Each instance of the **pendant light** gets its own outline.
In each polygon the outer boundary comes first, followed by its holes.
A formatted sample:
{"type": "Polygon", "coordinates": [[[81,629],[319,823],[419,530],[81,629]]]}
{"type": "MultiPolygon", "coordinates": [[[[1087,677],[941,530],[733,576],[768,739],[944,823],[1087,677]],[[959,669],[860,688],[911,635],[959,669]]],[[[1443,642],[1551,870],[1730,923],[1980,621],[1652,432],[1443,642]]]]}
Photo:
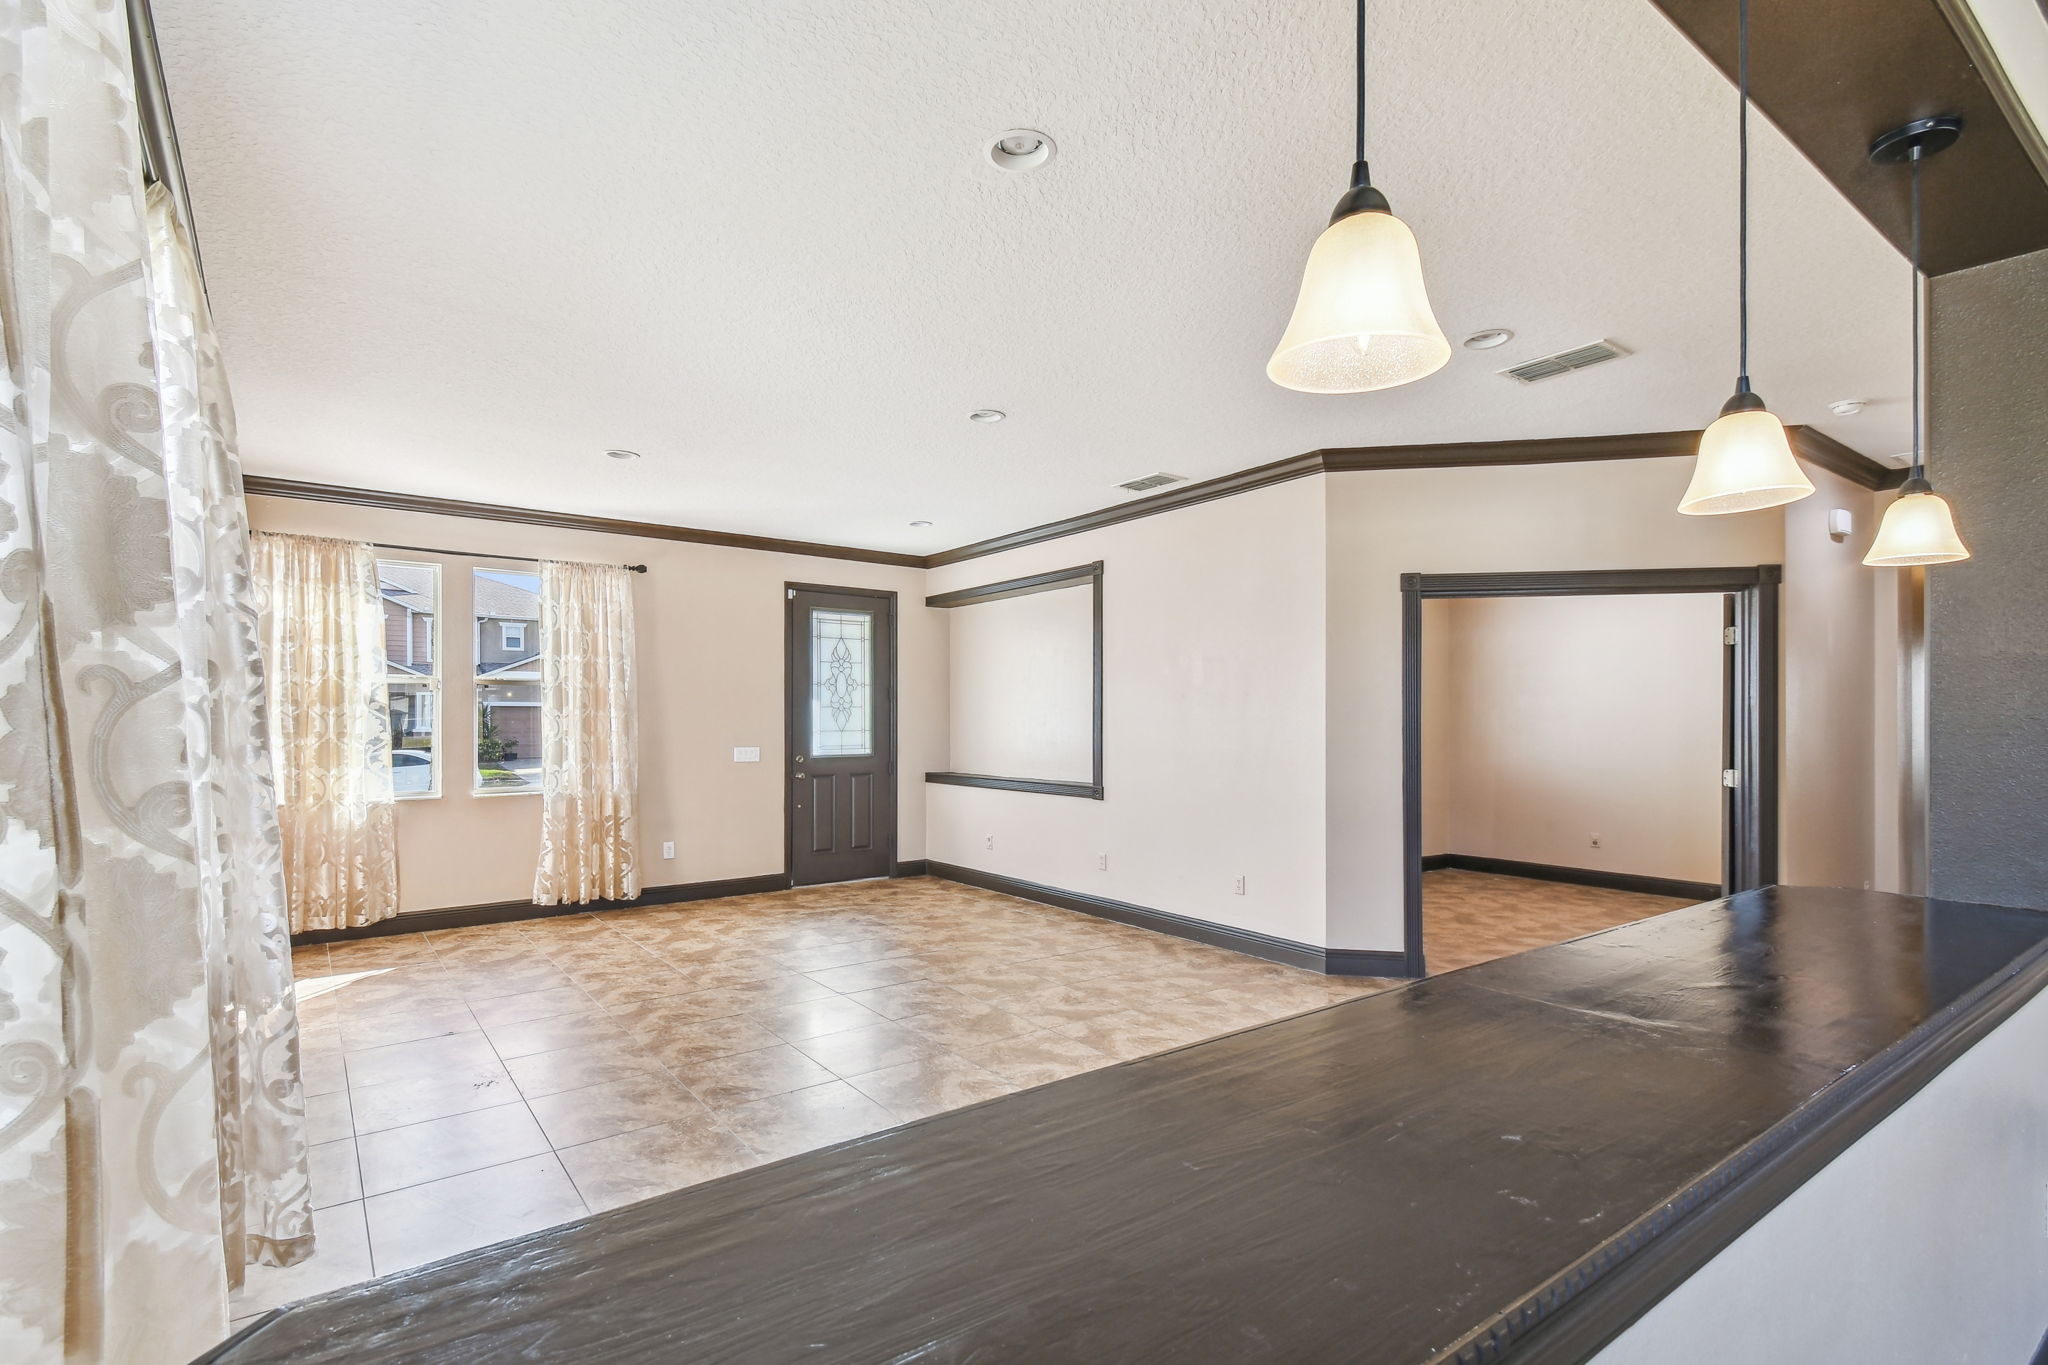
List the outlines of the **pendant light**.
{"type": "Polygon", "coordinates": [[[1310,393],[1357,393],[1393,387],[1426,377],[1446,364],[1452,352],[1427,300],[1417,242],[1408,226],[1392,214],[1387,199],[1371,185],[1365,154],[1365,1],[1357,0],[1356,74],[1357,86],[1355,157],[1350,190],[1342,196],[1310,253],[1292,317],[1266,368],[1269,378],[1283,387],[1310,393]]]}
{"type": "Polygon", "coordinates": [[[1748,0],[1741,0],[1738,7],[1739,173],[1738,206],[1738,305],[1739,361],[1735,393],[1722,407],[1720,416],[1703,432],[1692,479],[1677,509],[1686,515],[1715,515],[1752,511],[1790,503],[1814,493],[1814,486],[1794,458],[1783,424],[1750,388],[1748,369],[1749,312],[1748,301],[1749,150],[1748,0]]]}
{"type": "Polygon", "coordinates": [[[1920,184],[1920,161],[1952,144],[1961,133],[1962,119],[1949,116],[1917,120],[1878,138],[1869,152],[1873,163],[1893,164],[1903,160],[1909,165],[1912,287],[1912,468],[1898,498],[1887,507],[1864,564],[1877,567],[1907,567],[1960,561],[1971,557],[1956,531],[1952,509],[1927,480],[1922,428],[1921,359],[1923,342],[1921,316],[1922,294],[1920,184]]]}

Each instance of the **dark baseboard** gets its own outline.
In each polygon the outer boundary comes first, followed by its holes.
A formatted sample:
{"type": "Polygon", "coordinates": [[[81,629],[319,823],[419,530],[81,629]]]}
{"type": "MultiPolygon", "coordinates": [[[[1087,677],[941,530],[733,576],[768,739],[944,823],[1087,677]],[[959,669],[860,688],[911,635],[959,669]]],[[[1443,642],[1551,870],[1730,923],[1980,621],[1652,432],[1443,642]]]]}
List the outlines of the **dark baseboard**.
{"type": "Polygon", "coordinates": [[[1450,853],[1425,856],[1422,860],[1422,870],[1453,869],[1487,873],[1685,899],[1696,902],[1718,899],[1724,894],[1722,887],[1712,883],[1553,865],[1471,855],[1450,853]]]}
{"type": "Polygon", "coordinates": [[[512,901],[405,913],[365,926],[350,929],[309,931],[291,936],[294,945],[310,945],[602,911],[712,899],[785,890],[790,886],[786,872],[758,876],[648,887],[635,900],[603,900],[584,903],[543,906],[527,901],[512,901]]]}
{"type": "Polygon", "coordinates": [[[928,875],[928,862],[922,859],[907,861],[899,861],[894,866],[892,876],[899,878],[920,877],[928,875]]]}
{"type": "Polygon", "coordinates": [[[1096,896],[1066,890],[934,860],[926,863],[929,875],[1235,951],[1327,975],[1405,976],[1403,953],[1393,951],[1329,949],[1096,896]]]}

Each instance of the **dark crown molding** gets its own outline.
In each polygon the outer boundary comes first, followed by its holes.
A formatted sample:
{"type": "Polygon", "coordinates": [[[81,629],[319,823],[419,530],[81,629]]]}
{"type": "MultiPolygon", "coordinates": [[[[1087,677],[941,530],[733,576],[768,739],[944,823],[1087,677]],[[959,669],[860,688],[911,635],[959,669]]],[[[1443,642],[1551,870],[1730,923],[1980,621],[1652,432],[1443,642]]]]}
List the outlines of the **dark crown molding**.
{"type": "MultiPolygon", "coordinates": [[[[914,568],[940,567],[1114,525],[1321,474],[1406,469],[1485,467],[1692,456],[1697,450],[1699,431],[1664,432],[1486,442],[1321,449],[925,556],[383,491],[256,476],[243,480],[248,494],[518,523],[914,568]]],[[[1787,427],[1794,452],[1812,464],[1869,490],[1895,488],[1905,479],[1903,470],[1888,468],[1809,426],[1787,427]]]]}
{"type": "Polygon", "coordinates": [[[569,529],[916,568],[928,567],[924,556],[585,515],[523,508],[404,493],[330,485],[259,476],[244,477],[246,494],[305,500],[569,529]]]}

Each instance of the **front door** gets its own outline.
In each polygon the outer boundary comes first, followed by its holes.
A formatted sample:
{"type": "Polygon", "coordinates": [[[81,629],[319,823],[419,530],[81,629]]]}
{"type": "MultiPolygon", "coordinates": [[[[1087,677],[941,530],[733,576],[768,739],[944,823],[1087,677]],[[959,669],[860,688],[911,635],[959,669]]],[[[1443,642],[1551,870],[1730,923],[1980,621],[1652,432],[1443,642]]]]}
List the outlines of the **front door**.
{"type": "Polygon", "coordinates": [[[787,590],[789,858],[792,885],[802,886],[892,875],[895,852],[895,593],[791,584],[787,590]]]}

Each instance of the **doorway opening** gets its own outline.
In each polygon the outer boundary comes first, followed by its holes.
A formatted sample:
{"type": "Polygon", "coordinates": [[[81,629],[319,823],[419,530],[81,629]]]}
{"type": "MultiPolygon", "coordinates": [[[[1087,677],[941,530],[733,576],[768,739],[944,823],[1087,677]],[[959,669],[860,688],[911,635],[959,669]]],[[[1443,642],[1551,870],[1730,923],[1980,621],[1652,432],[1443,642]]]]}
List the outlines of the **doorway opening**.
{"type": "Polygon", "coordinates": [[[891,876],[897,849],[897,704],[896,593],[888,591],[786,583],[786,796],[787,864],[791,886],[805,886],[891,876]]]}
{"type": "Polygon", "coordinates": [[[1725,893],[1766,885],[1777,879],[1779,565],[1736,568],[1403,576],[1404,910],[1406,971],[1419,976],[1569,938],[1725,893]]]}

